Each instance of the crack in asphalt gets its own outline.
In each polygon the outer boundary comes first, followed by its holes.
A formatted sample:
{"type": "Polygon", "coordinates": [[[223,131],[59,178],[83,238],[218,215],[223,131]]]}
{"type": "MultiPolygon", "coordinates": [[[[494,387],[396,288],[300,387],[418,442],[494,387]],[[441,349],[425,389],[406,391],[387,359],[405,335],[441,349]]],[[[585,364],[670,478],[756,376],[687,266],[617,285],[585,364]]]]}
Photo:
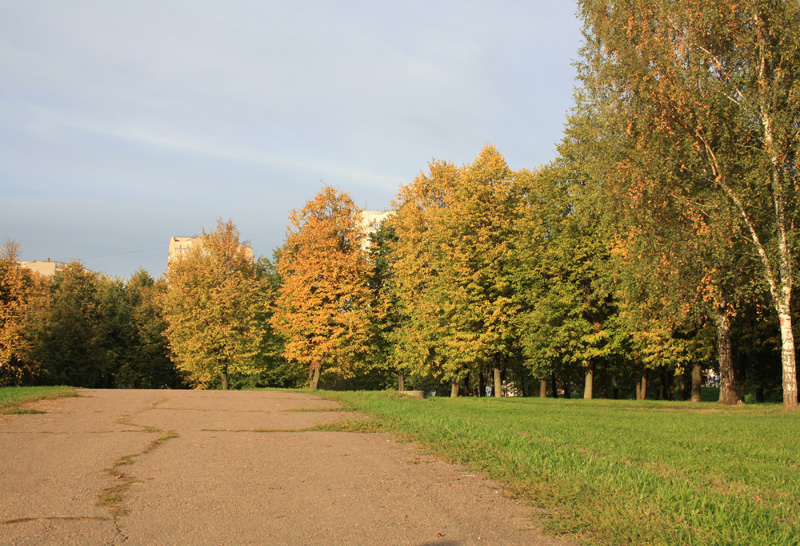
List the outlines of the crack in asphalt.
{"type": "Polygon", "coordinates": [[[39,517],[29,517],[15,518],[4,520],[0,520],[0,525],[10,525],[20,523],[25,523],[35,521],[48,521],[52,520],[61,521],[84,521],[88,520],[99,521],[108,521],[110,518],[95,516],[41,516],[39,517]]]}
{"type": "Polygon", "coordinates": [[[125,505],[125,497],[134,483],[142,483],[134,474],[121,471],[122,467],[131,466],[135,463],[136,459],[153,451],[167,441],[179,436],[177,432],[139,424],[132,421],[132,417],[153,409],[159,404],[169,400],[165,398],[155,402],[149,407],[130,414],[120,416],[116,422],[121,425],[135,427],[140,430],[128,432],[155,433],[161,433],[159,437],[149,442],[143,449],[138,452],[119,457],[110,467],[103,469],[102,473],[118,482],[103,489],[98,495],[97,505],[109,509],[117,535],[123,543],[129,538],[123,533],[119,525],[119,519],[127,515],[128,511],[125,505]]]}

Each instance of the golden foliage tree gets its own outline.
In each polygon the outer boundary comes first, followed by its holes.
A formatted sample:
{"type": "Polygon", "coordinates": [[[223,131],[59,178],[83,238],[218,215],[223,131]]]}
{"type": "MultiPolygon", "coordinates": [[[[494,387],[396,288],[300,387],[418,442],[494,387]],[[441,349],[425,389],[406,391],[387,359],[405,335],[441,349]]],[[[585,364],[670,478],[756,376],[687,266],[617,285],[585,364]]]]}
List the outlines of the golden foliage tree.
{"type": "Polygon", "coordinates": [[[167,273],[167,289],[163,299],[164,318],[167,322],[166,336],[178,368],[187,373],[191,381],[200,388],[211,385],[218,376],[223,390],[228,388],[230,373],[257,373],[254,357],[263,334],[263,326],[257,319],[263,303],[261,298],[254,263],[239,240],[239,233],[232,221],[224,222],[219,220],[215,231],[209,233],[203,232],[202,243],[170,264],[167,273]]]}
{"type": "Polygon", "coordinates": [[[286,241],[280,253],[278,267],[282,282],[278,295],[272,322],[287,340],[284,357],[309,365],[311,389],[316,388],[323,368],[344,377],[352,376],[354,364],[367,349],[369,335],[368,304],[370,297],[368,282],[370,270],[362,243],[365,236],[360,226],[361,212],[348,195],[326,185],[318,194],[301,209],[292,211],[286,241]]]}
{"type": "Polygon", "coordinates": [[[443,255],[440,250],[442,242],[440,217],[458,180],[459,172],[455,165],[442,161],[430,163],[428,174],[420,173],[411,184],[401,187],[394,203],[397,215],[389,220],[395,231],[397,239],[393,246],[392,261],[394,272],[393,304],[397,307],[397,325],[391,335],[394,363],[400,369],[418,375],[453,381],[453,391],[457,393],[459,370],[457,364],[449,360],[440,341],[446,334],[446,325],[443,321],[435,293],[441,286],[439,279],[443,255]]]}
{"type": "Polygon", "coordinates": [[[406,320],[395,332],[401,358],[417,373],[427,374],[432,371],[453,382],[452,394],[457,394],[457,383],[466,373],[491,369],[495,372],[495,396],[500,394],[500,371],[509,352],[513,337],[511,316],[515,305],[506,265],[511,256],[508,246],[515,205],[514,174],[495,147],[487,145],[473,163],[460,168],[444,162],[431,163],[429,175],[420,174],[411,185],[402,188],[397,200],[398,216],[392,220],[397,232],[395,271],[398,300],[405,310],[406,320]]]}
{"type": "Polygon", "coordinates": [[[22,377],[31,373],[35,367],[28,358],[28,352],[31,347],[29,339],[25,334],[25,327],[30,301],[33,279],[30,271],[20,266],[18,262],[18,245],[10,239],[0,251],[0,385],[18,383],[22,377]]]}

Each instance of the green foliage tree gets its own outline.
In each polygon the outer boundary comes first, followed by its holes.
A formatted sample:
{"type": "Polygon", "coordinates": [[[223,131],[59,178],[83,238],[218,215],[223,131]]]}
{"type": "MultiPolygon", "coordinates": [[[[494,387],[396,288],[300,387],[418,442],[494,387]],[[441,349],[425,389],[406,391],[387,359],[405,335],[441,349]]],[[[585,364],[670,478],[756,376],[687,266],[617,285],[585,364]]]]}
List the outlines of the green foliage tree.
{"type": "Polygon", "coordinates": [[[126,284],[124,292],[125,324],[125,336],[120,342],[120,346],[124,350],[114,376],[114,385],[119,388],[176,388],[182,386],[183,380],[181,375],[170,358],[168,343],[165,333],[167,324],[163,316],[161,304],[166,290],[166,282],[162,279],[156,281],[144,270],[139,270],[133,274],[126,284]]]}
{"type": "Polygon", "coordinates": [[[263,302],[259,297],[260,289],[255,267],[239,240],[239,233],[232,221],[224,222],[219,220],[215,231],[208,233],[203,230],[202,244],[170,264],[166,276],[167,288],[162,300],[164,317],[167,323],[166,336],[177,366],[195,386],[200,388],[215,384],[217,377],[223,391],[229,387],[230,374],[251,374],[257,372],[255,356],[265,328],[258,320],[263,302]]]}
{"type": "Polygon", "coordinates": [[[256,358],[258,373],[240,377],[237,382],[237,387],[249,387],[298,388],[304,386],[307,380],[307,373],[305,367],[298,362],[286,359],[283,355],[285,348],[285,341],[280,334],[271,324],[276,308],[276,300],[282,281],[276,265],[280,254],[277,250],[272,260],[263,257],[256,261],[256,276],[259,281],[259,298],[265,303],[258,314],[257,321],[264,327],[264,333],[258,347],[256,358]]]}
{"type": "Polygon", "coordinates": [[[519,256],[514,276],[515,296],[520,302],[520,312],[517,317],[520,339],[532,374],[543,380],[548,376],[559,375],[566,379],[582,373],[584,377],[584,397],[593,398],[595,373],[599,366],[607,373],[618,354],[621,334],[616,305],[606,281],[609,254],[607,243],[598,229],[597,209],[592,202],[594,188],[586,176],[563,160],[523,178],[521,209],[514,237],[519,256]]]}
{"type": "Polygon", "coordinates": [[[383,369],[397,375],[397,390],[404,391],[406,387],[405,371],[396,360],[392,338],[400,322],[399,303],[397,296],[394,269],[394,249],[398,240],[395,227],[390,219],[382,222],[375,232],[370,234],[369,259],[372,270],[368,282],[372,299],[371,305],[372,339],[370,343],[372,350],[370,356],[376,369],[383,369]]]}
{"type": "Polygon", "coordinates": [[[278,292],[272,323],[282,334],[286,341],[284,356],[288,359],[308,365],[310,372],[310,388],[317,388],[323,368],[332,375],[351,378],[359,364],[363,364],[369,349],[370,329],[368,310],[370,296],[368,283],[369,265],[362,244],[365,236],[360,225],[361,212],[348,195],[330,186],[324,186],[318,194],[301,209],[292,211],[290,218],[291,224],[277,264],[282,282],[278,292]]]}
{"type": "Polygon", "coordinates": [[[108,388],[113,386],[113,354],[115,347],[107,338],[110,306],[108,301],[101,301],[102,292],[117,290],[113,283],[86,269],[78,261],[74,261],[58,272],[46,283],[43,296],[37,303],[34,316],[31,321],[32,358],[41,363],[45,370],[45,379],[48,383],[91,388],[108,388]]]}

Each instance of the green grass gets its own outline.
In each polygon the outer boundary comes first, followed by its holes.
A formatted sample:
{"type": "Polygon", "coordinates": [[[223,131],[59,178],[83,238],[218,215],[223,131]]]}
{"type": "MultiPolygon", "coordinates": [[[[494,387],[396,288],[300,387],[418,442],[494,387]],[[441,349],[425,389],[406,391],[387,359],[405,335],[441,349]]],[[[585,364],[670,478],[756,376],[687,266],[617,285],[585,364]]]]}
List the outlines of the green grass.
{"type": "Polygon", "coordinates": [[[785,545],[800,544],[800,413],[783,412],[778,405],[726,407],[705,403],[646,402],[593,400],[449,398],[413,399],[388,393],[326,393],[349,407],[372,415],[382,429],[414,441],[434,453],[506,483],[513,492],[543,510],[545,528],[552,532],[577,536],[582,543],[609,545],[785,545]]]}
{"type": "Polygon", "coordinates": [[[42,413],[36,410],[21,407],[24,403],[38,400],[77,396],[77,391],[71,387],[0,387],[0,414],[19,414],[42,413]]]}

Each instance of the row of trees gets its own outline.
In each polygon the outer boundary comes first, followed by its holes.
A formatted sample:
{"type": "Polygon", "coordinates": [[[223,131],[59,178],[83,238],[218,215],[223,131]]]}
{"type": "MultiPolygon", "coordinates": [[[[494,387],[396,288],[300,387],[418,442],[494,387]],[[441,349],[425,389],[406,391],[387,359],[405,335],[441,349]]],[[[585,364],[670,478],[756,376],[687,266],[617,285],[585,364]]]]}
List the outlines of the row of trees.
{"type": "Polygon", "coordinates": [[[219,222],[215,230],[203,235],[203,244],[170,265],[166,278],[155,281],[146,271],[138,271],[126,283],[87,270],[78,262],[72,262],[49,278],[34,273],[18,264],[18,246],[10,240],[0,252],[0,385],[59,384],[97,388],[199,388],[263,386],[298,387],[306,377],[300,364],[283,359],[283,342],[269,326],[277,279],[272,263],[264,259],[254,262],[242,253],[237,230],[231,222],[219,222]]]}
{"type": "Polygon", "coordinates": [[[84,269],[79,262],[70,263],[51,278],[42,277],[18,265],[18,246],[10,240],[0,252],[0,385],[42,383],[95,387],[146,388],[176,387],[182,384],[183,378],[172,363],[163,333],[166,326],[162,317],[160,299],[165,290],[165,281],[155,281],[144,271],[137,272],[125,283],[102,276],[84,269]]]}
{"type": "Polygon", "coordinates": [[[438,160],[396,195],[393,215],[366,244],[360,211],[348,196],[328,186],[293,215],[286,240],[272,261],[246,259],[233,222],[220,222],[197,249],[170,265],[165,281],[155,282],[140,271],[127,283],[103,279],[73,264],[51,281],[37,280],[14,265],[14,246],[7,247],[1,278],[0,338],[4,382],[34,377],[93,386],[230,385],[309,385],[436,388],[448,384],[452,394],[511,388],[525,394],[647,397],[655,382],[660,396],[699,399],[703,369],[717,368],[722,403],[737,403],[749,390],[759,399],[781,392],[785,407],[797,407],[793,304],[800,139],[800,3],[764,0],[578,1],[586,41],[578,67],[581,84],[556,161],[535,171],[512,171],[496,148],[487,146],[471,164],[460,166],[438,160]]]}
{"type": "MultiPolygon", "coordinates": [[[[778,374],[785,407],[798,406],[792,300],[794,282],[800,140],[800,4],[793,1],[636,1],[582,0],[577,4],[584,23],[585,44],[578,67],[581,84],[558,159],[541,172],[511,172],[495,149],[485,149],[473,164],[461,167],[438,161],[397,195],[397,215],[378,237],[373,263],[381,268],[373,280],[374,298],[361,312],[371,311],[385,361],[402,373],[451,382],[453,394],[466,379],[477,377],[479,385],[491,373],[496,387],[506,373],[524,390],[526,376],[560,378],[566,388],[581,369],[587,398],[594,394],[595,373],[603,375],[605,388],[619,389],[625,376],[634,376],[638,397],[646,395],[648,370],[660,369],[663,388],[675,377],[692,382],[691,396],[698,398],[701,368],[716,357],[723,403],[741,401],[747,382],[762,394],[778,374]],[[775,350],[779,356],[779,372],[774,374],[775,350]]],[[[286,259],[301,262],[308,258],[287,254],[286,259]]]]}
{"type": "MultiPolygon", "coordinates": [[[[654,378],[664,399],[677,395],[699,400],[703,369],[721,368],[722,393],[734,393],[725,403],[742,401],[747,386],[757,399],[780,392],[779,349],[776,314],[771,313],[753,270],[742,267],[738,272],[739,283],[749,289],[737,292],[737,312],[722,329],[718,320],[718,302],[699,276],[705,266],[691,261],[696,242],[676,230],[671,254],[657,244],[631,245],[627,220],[601,199],[606,187],[580,169],[584,163],[566,158],[538,171],[511,171],[495,147],[486,147],[472,164],[461,167],[438,161],[398,193],[395,214],[371,238],[369,254],[361,251],[363,234],[358,225],[360,213],[347,195],[327,186],[293,217],[293,226],[278,260],[280,280],[272,322],[288,342],[286,356],[309,365],[315,387],[322,369],[335,378],[363,377],[377,372],[397,374],[398,384],[430,389],[449,382],[451,392],[482,392],[488,382],[499,395],[504,382],[523,394],[558,392],[582,391],[584,395],[647,397],[649,378],[654,378]],[[727,338],[727,354],[719,349],[719,337],[727,338]]],[[[570,140],[561,149],[569,152],[570,140]]]]}

